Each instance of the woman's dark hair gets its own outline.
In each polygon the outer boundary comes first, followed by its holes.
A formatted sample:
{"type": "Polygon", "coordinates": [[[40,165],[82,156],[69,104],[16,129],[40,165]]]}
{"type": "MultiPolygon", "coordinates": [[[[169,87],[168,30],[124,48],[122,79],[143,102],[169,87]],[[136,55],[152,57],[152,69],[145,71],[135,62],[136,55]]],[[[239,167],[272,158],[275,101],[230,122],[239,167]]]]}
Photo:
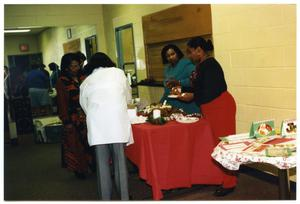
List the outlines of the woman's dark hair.
{"type": "Polygon", "coordinates": [[[47,67],[43,64],[40,64],[40,69],[42,70],[46,68],[47,67]]]}
{"type": "Polygon", "coordinates": [[[190,39],[187,44],[187,46],[188,46],[195,49],[198,47],[199,47],[205,51],[205,52],[210,51],[212,51],[214,48],[211,40],[210,39],[206,40],[204,38],[200,37],[195,37],[191,39],[190,39]]]}
{"type": "Polygon", "coordinates": [[[167,44],[169,45],[164,46],[161,52],[162,63],[164,64],[168,64],[169,63],[167,59],[166,54],[169,49],[173,49],[177,55],[179,61],[184,55],[182,52],[176,45],[172,44],[167,44]]]}
{"type": "Polygon", "coordinates": [[[116,65],[105,53],[99,52],[97,53],[95,53],[90,59],[88,63],[85,67],[85,75],[88,75],[92,73],[94,69],[101,67],[103,68],[112,67],[116,67],[116,65]]]}
{"type": "Polygon", "coordinates": [[[69,76],[69,68],[71,64],[72,61],[77,61],[79,64],[80,62],[78,55],[74,53],[68,53],[64,55],[63,56],[61,60],[61,66],[60,64],[61,70],[61,75],[64,76],[69,76]]]}
{"type": "Polygon", "coordinates": [[[76,53],[81,61],[85,61],[86,60],[86,56],[80,51],[76,52],[76,53]]]}
{"type": "Polygon", "coordinates": [[[48,67],[51,68],[49,69],[53,71],[58,69],[59,66],[55,63],[53,62],[49,64],[48,63],[48,67]]]}

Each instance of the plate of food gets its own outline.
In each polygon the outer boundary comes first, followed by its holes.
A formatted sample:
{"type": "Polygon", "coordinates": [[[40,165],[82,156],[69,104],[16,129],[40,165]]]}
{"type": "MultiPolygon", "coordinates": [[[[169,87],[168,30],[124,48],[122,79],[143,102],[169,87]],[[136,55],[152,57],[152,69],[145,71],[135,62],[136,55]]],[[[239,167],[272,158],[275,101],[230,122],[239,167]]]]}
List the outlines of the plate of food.
{"type": "Polygon", "coordinates": [[[180,117],[176,118],[176,121],[180,123],[193,123],[198,121],[200,119],[197,117],[180,117]]]}

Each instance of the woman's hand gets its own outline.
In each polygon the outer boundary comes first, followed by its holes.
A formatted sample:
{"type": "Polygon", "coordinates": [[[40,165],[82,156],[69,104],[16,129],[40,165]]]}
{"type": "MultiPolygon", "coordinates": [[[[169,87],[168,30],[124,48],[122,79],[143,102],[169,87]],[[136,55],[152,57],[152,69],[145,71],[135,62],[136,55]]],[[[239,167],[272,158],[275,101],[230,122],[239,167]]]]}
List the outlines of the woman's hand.
{"type": "Polygon", "coordinates": [[[193,71],[190,76],[190,83],[191,87],[194,87],[194,81],[196,80],[197,76],[197,72],[195,71],[193,71]]]}
{"type": "Polygon", "coordinates": [[[193,93],[189,93],[185,92],[187,93],[183,93],[177,97],[177,99],[182,101],[189,102],[193,100],[194,98],[194,94],[193,93]]]}
{"type": "Polygon", "coordinates": [[[174,87],[172,88],[170,93],[174,95],[180,95],[181,93],[181,87],[179,86],[174,87]]]}
{"type": "Polygon", "coordinates": [[[177,86],[180,86],[180,82],[179,81],[174,79],[171,79],[166,82],[166,87],[170,89],[177,86]]]}

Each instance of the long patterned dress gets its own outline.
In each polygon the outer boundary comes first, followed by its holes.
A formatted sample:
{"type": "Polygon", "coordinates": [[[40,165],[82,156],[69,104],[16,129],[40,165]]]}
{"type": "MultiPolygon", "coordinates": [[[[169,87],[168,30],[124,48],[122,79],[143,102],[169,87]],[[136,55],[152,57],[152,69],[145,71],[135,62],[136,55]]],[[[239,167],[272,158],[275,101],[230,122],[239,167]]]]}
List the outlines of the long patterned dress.
{"type": "Polygon", "coordinates": [[[79,87],[84,78],[83,76],[79,78],[77,82],[72,79],[65,76],[61,76],[58,80],[56,86],[57,91],[58,107],[59,116],[63,123],[64,127],[64,134],[62,144],[62,166],[74,172],[81,173],[87,173],[89,166],[93,165],[93,160],[94,156],[92,148],[89,147],[87,140],[87,135],[86,118],[84,113],[79,103],[79,87]],[[67,124],[72,124],[72,128],[66,128],[67,124]]]}

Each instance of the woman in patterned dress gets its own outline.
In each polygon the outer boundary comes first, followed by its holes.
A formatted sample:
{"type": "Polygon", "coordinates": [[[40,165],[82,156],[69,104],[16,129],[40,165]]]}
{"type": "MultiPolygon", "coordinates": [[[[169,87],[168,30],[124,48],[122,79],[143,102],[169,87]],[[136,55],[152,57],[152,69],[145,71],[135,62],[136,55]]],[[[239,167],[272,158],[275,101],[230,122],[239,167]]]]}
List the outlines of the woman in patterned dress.
{"type": "Polygon", "coordinates": [[[93,151],[89,146],[87,142],[87,137],[86,118],[84,113],[79,103],[79,88],[81,84],[85,77],[81,74],[80,70],[78,54],[77,56],[75,53],[68,53],[63,56],[61,60],[61,75],[58,80],[56,85],[57,95],[58,108],[59,116],[62,121],[64,129],[64,134],[62,144],[62,166],[69,170],[74,172],[75,176],[79,178],[85,178],[86,173],[88,173],[89,166],[92,166],[93,162],[93,151]]]}

